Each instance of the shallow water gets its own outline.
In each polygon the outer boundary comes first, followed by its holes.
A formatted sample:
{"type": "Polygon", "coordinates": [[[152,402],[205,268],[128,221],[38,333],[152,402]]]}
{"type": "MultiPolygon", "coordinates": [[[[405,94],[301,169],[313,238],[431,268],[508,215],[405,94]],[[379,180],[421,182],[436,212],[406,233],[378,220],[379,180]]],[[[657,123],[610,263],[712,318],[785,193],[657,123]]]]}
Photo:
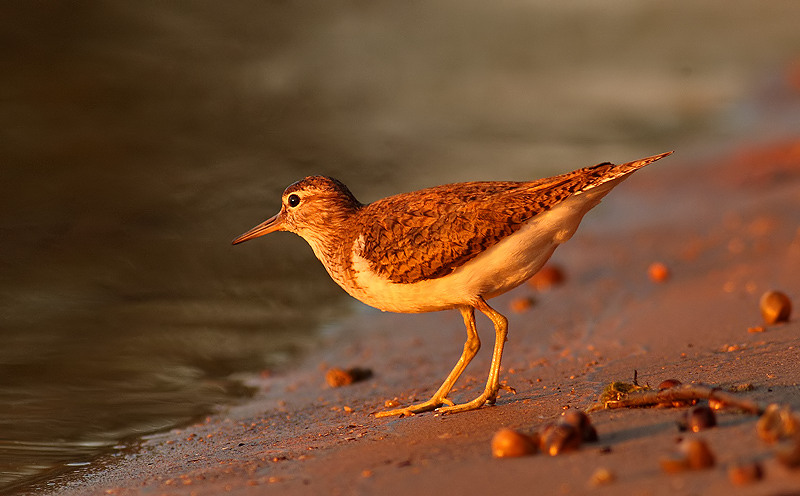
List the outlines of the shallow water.
{"type": "Polygon", "coordinates": [[[274,213],[280,192],[289,183],[313,172],[334,175],[345,181],[362,201],[429,185],[462,180],[534,178],[605,160],[621,161],[726,139],[762,119],[741,99],[772,84],[800,51],[796,22],[800,5],[792,2],[730,6],[728,2],[673,2],[668,5],[638,2],[459,2],[393,3],[194,2],[184,3],[101,1],[79,5],[50,2],[4,2],[0,7],[3,170],[0,186],[0,489],[4,494],[92,462],[99,453],[118,451],[138,436],[177,426],[251,394],[236,381],[237,375],[290,366],[299,354],[313,347],[317,330],[357,307],[330,281],[303,241],[284,233],[231,248],[229,240],[274,213]]]}

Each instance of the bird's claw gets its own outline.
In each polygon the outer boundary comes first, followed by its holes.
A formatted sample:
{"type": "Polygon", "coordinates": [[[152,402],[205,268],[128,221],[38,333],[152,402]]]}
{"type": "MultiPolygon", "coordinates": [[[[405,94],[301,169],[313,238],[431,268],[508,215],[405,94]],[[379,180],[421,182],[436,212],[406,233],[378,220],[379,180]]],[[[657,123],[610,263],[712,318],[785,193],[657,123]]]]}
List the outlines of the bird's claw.
{"type": "Polygon", "coordinates": [[[425,402],[401,408],[390,410],[375,412],[373,415],[378,418],[393,416],[399,416],[403,417],[408,416],[412,416],[416,414],[434,410],[443,404],[447,404],[451,405],[454,404],[450,400],[445,398],[440,400],[433,398],[425,402]]]}

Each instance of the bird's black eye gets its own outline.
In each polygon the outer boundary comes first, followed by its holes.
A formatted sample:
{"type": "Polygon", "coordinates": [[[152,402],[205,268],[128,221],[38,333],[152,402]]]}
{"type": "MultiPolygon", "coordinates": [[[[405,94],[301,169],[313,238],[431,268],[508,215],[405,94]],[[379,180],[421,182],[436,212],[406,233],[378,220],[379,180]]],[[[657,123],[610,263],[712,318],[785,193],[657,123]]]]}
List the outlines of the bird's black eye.
{"type": "Polygon", "coordinates": [[[287,200],[289,206],[291,207],[295,207],[299,205],[300,203],[300,197],[296,194],[290,194],[287,200]]]}

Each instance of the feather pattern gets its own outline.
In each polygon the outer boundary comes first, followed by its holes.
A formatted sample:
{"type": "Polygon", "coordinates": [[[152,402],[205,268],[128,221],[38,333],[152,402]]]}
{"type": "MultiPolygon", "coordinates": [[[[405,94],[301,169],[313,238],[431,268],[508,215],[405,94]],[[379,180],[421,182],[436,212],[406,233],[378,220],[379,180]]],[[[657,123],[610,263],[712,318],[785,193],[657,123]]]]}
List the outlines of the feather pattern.
{"type": "Polygon", "coordinates": [[[617,177],[617,165],[603,163],[554,177],[530,182],[472,182],[444,185],[389,197],[362,207],[356,216],[356,231],[364,237],[359,255],[369,261],[372,271],[395,283],[413,283],[423,280],[444,277],[511,234],[515,233],[527,222],[573,195],[617,177]]]}

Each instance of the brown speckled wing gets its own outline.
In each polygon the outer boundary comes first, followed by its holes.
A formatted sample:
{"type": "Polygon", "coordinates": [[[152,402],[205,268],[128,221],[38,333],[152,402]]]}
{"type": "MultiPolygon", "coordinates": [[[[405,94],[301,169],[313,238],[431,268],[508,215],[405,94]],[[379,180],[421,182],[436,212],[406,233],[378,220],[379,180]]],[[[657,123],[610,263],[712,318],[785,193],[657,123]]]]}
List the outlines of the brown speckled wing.
{"type": "Polygon", "coordinates": [[[368,260],[376,273],[396,283],[411,283],[445,276],[523,226],[526,221],[551,208],[568,197],[600,181],[606,175],[614,175],[614,165],[604,163],[559,176],[532,182],[475,182],[446,185],[389,197],[365,206],[359,214],[359,228],[364,237],[362,256],[368,260]]]}

